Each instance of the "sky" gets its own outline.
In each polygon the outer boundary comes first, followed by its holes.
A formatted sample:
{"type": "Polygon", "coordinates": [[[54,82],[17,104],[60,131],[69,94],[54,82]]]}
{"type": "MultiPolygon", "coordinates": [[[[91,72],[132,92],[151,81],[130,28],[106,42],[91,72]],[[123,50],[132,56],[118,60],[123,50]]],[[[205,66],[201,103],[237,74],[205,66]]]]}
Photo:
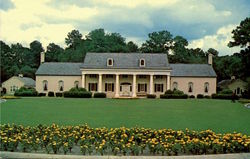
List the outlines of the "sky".
{"type": "Polygon", "coordinates": [[[92,30],[100,28],[104,28],[108,32],[118,32],[128,41],[132,40],[140,46],[144,42],[148,39],[148,34],[155,31],[168,30],[175,36],[180,35],[187,39],[189,43],[188,48],[200,48],[206,51],[209,48],[214,48],[219,51],[219,55],[230,55],[240,50],[240,48],[230,48],[226,45],[231,39],[232,36],[231,31],[239,25],[241,21],[250,16],[250,0],[0,0],[0,39],[8,44],[20,42],[23,46],[28,46],[32,41],[37,40],[41,42],[45,49],[49,43],[53,42],[65,48],[65,38],[71,30],[76,29],[80,31],[84,37],[92,30]]]}

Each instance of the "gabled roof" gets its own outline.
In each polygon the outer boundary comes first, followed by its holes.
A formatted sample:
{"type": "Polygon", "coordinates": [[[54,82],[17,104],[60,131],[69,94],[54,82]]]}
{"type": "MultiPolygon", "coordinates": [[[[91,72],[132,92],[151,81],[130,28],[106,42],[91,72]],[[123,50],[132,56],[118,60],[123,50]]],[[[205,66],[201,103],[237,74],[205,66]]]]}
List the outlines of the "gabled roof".
{"type": "Polygon", "coordinates": [[[81,63],[60,62],[46,62],[42,64],[41,64],[37,71],[36,70],[36,75],[55,75],[72,76],[77,76],[81,75],[81,73],[80,66],[83,64],[81,63]]]}
{"type": "Polygon", "coordinates": [[[85,57],[84,62],[81,68],[90,69],[140,69],[171,69],[169,66],[167,54],[159,53],[87,53],[85,57]],[[110,58],[114,59],[113,60],[113,66],[107,66],[107,59],[109,59],[110,58]],[[145,67],[140,67],[139,63],[140,59],[145,59],[145,67]]]}
{"type": "Polygon", "coordinates": [[[24,86],[31,87],[35,87],[35,80],[31,79],[33,78],[25,77],[14,76],[10,78],[4,82],[2,83],[4,83],[14,78],[20,80],[22,83],[23,81],[24,86]]]}
{"type": "Polygon", "coordinates": [[[171,76],[182,77],[215,77],[217,76],[212,66],[208,64],[170,64],[170,66],[172,69],[171,76]]]}
{"type": "Polygon", "coordinates": [[[218,83],[218,87],[225,87],[225,88],[229,86],[231,84],[237,82],[241,82],[246,84],[246,82],[240,79],[225,79],[227,80],[223,80],[218,83]]]}

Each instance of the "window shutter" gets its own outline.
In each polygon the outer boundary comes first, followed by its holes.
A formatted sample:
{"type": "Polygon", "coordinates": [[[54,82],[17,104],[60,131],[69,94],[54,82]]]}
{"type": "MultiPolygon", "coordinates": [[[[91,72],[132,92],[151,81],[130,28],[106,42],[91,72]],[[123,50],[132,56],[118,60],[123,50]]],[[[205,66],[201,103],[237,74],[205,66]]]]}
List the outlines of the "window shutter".
{"type": "Polygon", "coordinates": [[[139,93],[141,89],[140,88],[140,84],[138,84],[138,91],[139,93]]]}
{"type": "Polygon", "coordinates": [[[161,92],[163,92],[163,84],[161,84],[161,92]]]}
{"type": "Polygon", "coordinates": [[[114,83],[112,83],[112,92],[114,92],[114,83]]]}
{"type": "Polygon", "coordinates": [[[155,83],[154,87],[154,91],[157,92],[156,86],[157,86],[155,83]]]}
{"type": "Polygon", "coordinates": [[[107,83],[105,83],[105,92],[107,92],[107,83]]]}
{"type": "Polygon", "coordinates": [[[145,92],[147,92],[147,84],[145,84],[145,92]]]}

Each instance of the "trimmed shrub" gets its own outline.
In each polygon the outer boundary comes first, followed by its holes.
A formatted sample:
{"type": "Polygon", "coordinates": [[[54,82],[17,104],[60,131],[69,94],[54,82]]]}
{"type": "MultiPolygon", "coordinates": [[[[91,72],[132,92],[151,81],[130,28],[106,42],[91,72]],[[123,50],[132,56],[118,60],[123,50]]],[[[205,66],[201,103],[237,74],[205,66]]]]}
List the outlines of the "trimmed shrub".
{"type": "Polygon", "coordinates": [[[173,91],[172,90],[168,90],[164,93],[167,94],[173,94],[173,91]]]}
{"type": "Polygon", "coordinates": [[[204,98],[204,95],[203,94],[199,94],[198,93],[197,98],[200,99],[204,98]]]}
{"type": "Polygon", "coordinates": [[[39,93],[38,95],[39,97],[46,96],[46,93],[39,93]]]}
{"type": "Polygon", "coordinates": [[[233,91],[229,89],[224,89],[217,94],[227,94],[232,95],[233,93],[233,91]]]}
{"type": "Polygon", "coordinates": [[[93,97],[96,98],[106,98],[106,93],[102,93],[96,92],[98,93],[94,93],[93,97]]]}
{"type": "Polygon", "coordinates": [[[195,96],[194,95],[190,95],[189,98],[195,98],[195,96]]]}
{"type": "Polygon", "coordinates": [[[184,93],[184,92],[179,90],[175,90],[174,89],[173,94],[183,95],[184,93]]]}
{"type": "Polygon", "coordinates": [[[164,99],[187,99],[188,97],[188,95],[186,94],[181,95],[175,94],[164,94],[159,96],[161,97],[159,98],[164,99]]]}
{"type": "Polygon", "coordinates": [[[156,95],[154,94],[147,94],[147,98],[151,98],[152,99],[156,98],[156,95]]]}
{"type": "Polygon", "coordinates": [[[59,92],[57,92],[55,93],[56,97],[62,97],[63,95],[63,93],[59,92]]]}
{"type": "Polygon", "coordinates": [[[14,96],[28,96],[32,97],[33,96],[37,96],[38,94],[38,93],[34,88],[30,88],[22,87],[21,88],[15,91],[14,96]]]}
{"type": "Polygon", "coordinates": [[[50,91],[49,93],[48,91],[48,96],[50,97],[54,97],[55,96],[54,92],[50,91]]]}
{"type": "Polygon", "coordinates": [[[73,92],[67,91],[65,92],[64,93],[64,97],[67,98],[91,98],[92,97],[92,93],[90,92],[85,91],[87,92],[73,92]]]}
{"type": "Polygon", "coordinates": [[[204,98],[209,99],[212,97],[208,95],[205,95],[204,98]]]}
{"type": "Polygon", "coordinates": [[[74,87],[72,88],[68,91],[73,92],[77,92],[82,91],[80,92],[85,92],[88,91],[84,88],[78,87],[79,88],[74,87]]]}

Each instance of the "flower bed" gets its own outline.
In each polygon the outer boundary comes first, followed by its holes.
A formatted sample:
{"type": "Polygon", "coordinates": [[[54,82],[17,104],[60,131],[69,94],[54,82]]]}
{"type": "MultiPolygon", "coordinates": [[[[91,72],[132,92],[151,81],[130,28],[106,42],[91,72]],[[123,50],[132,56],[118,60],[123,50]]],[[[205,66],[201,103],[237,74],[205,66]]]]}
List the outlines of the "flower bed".
{"type": "Polygon", "coordinates": [[[8,151],[14,151],[31,152],[36,151],[50,153],[65,153],[63,154],[71,153],[72,149],[78,147],[78,151],[85,155],[97,154],[104,155],[169,155],[192,154],[206,154],[229,153],[250,152],[250,136],[239,133],[217,134],[210,130],[201,131],[199,132],[186,129],[185,131],[177,131],[170,129],[162,129],[158,130],[142,128],[123,128],[125,127],[117,128],[91,128],[87,125],[77,126],[64,126],[60,127],[54,124],[50,126],[39,125],[35,127],[12,125],[1,125],[0,138],[1,136],[1,150],[8,151]]]}

